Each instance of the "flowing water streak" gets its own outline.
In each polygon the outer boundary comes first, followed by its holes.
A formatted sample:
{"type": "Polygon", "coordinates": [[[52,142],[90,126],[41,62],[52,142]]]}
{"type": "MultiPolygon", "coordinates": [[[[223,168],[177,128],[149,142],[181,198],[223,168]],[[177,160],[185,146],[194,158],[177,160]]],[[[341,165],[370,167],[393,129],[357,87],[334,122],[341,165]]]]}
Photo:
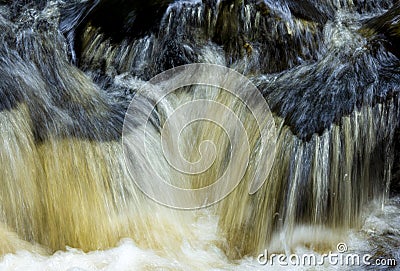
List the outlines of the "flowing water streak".
{"type": "MultiPolygon", "coordinates": [[[[24,28],[13,37],[13,29],[18,27],[2,16],[3,42],[1,64],[2,87],[1,138],[3,143],[1,151],[2,174],[1,207],[1,221],[11,231],[15,231],[22,239],[43,245],[45,250],[65,249],[66,245],[77,247],[87,251],[115,246],[122,237],[134,238],[142,247],[165,248],[177,241],[181,240],[180,233],[191,231],[182,229],[189,226],[190,215],[181,218],[171,210],[157,206],[146,199],[129,178],[124,163],[121,144],[115,136],[122,128],[123,104],[118,104],[112,96],[99,90],[90,79],[68,62],[61,37],[56,29],[57,25],[45,25],[43,36],[24,28]],[[182,228],[174,222],[173,217],[182,223],[182,228]]],[[[17,241],[15,236],[2,226],[2,252],[13,252],[30,246],[21,241],[17,241]]],[[[48,14],[38,15],[37,20],[53,18],[52,13],[48,14]]],[[[10,14],[3,10],[5,16],[10,14]]]]}
{"type": "MultiPolygon", "coordinates": [[[[216,207],[221,215],[222,232],[228,241],[227,249],[229,254],[239,256],[262,250],[277,233],[283,237],[282,243],[279,247],[287,250],[290,246],[294,228],[298,223],[323,225],[337,229],[341,237],[341,231],[353,226],[359,226],[361,221],[359,217],[364,205],[373,198],[380,198],[382,203],[387,194],[387,186],[390,181],[390,162],[392,155],[390,142],[397,124],[395,120],[398,115],[396,100],[383,105],[376,105],[373,110],[367,107],[363,107],[344,117],[339,125],[334,125],[320,136],[314,135],[309,142],[304,142],[296,137],[286,126],[282,126],[278,142],[278,153],[274,168],[263,189],[253,198],[246,196],[246,180],[227,199],[216,207]],[[383,165],[379,160],[386,159],[389,163],[383,165]],[[371,164],[377,166],[372,169],[371,164]],[[237,249],[231,251],[232,246],[237,249]]],[[[194,42],[186,32],[195,26],[199,31],[203,31],[202,25],[206,25],[209,32],[218,19],[211,19],[213,11],[205,6],[193,5],[186,6],[172,5],[164,17],[163,34],[167,36],[158,41],[152,36],[154,44],[151,51],[147,46],[136,51],[148,56],[146,63],[152,63],[153,56],[149,52],[157,52],[157,43],[164,45],[170,41],[168,35],[183,37],[182,56],[191,56],[191,52],[201,51],[199,60],[222,64],[227,62],[213,45],[194,42]],[[206,13],[204,21],[199,18],[202,13],[206,13]]],[[[267,26],[292,35],[301,41],[299,47],[307,58],[326,52],[326,48],[319,49],[317,44],[324,44],[322,35],[315,25],[297,21],[288,16],[282,23],[278,21],[277,25],[267,26]]],[[[243,7],[244,29],[250,38],[259,35],[261,15],[251,5],[243,7]]],[[[262,69],[261,57],[257,52],[257,44],[253,44],[254,54],[239,61],[233,66],[238,70],[249,72],[262,69]]],[[[353,43],[354,34],[350,34],[347,41],[340,41],[335,37],[325,37],[325,43],[337,49],[347,42],[353,43]]],[[[332,3],[335,8],[351,10],[354,8],[351,3],[332,3]]],[[[381,4],[385,6],[390,4],[381,2],[374,9],[379,10],[381,4]]],[[[274,64],[274,56],[264,58],[274,64]]],[[[274,46],[270,44],[266,52],[273,51],[274,46]]],[[[283,123],[278,117],[276,123],[283,123]]],[[[373,9],[367,4],[365,9],[373,9]]],[[[296,59],[290,55],[289,60],[296,59]]],[[[289,51],[289,47],[282,47],[289,51]]],[[[289,67],[295,64],[288,63],[289,67]]],[[[312,245],[319,247],[311,241],[312,245]]]]}
{"type": "MultiPolygon", "coordinates": [[[[2,94],[10,98],[10,106],[1,112],[1,162],[3,166],[1,198],[1,221],[25,240],[37,242],[54,250],[61,249],[68,245],[87,251],[112,247],[123,237],[131,237],[140,248],[151,248],[159,256],[146,252],[150,256],[189,261],[183,256],[178,256],[182,251],[193,250],[201,257],[201,253],[213,251],[218,259],[215,268],[227,264],[219,247],[231,258],[241,258],[246,255],[255,255],[269,247],[274,251],[293,251],[299,243],[298,225],[305,225],[315,231],[337,233],[331,240],[308,236],[300,244],[322,251],[336,245],[344,236],[349,227],[359,227],[364,204],[374,200],[384,202],[390,177],[393,136],[399,115],[397,97],[378,104],[371,99],[343,116],[320,134],[314,132],[308,140],[300,137],[279,113],[275,116],[278,132],[276,159],[270,174],[261,190],[252,196],[247,193],[252,168],[237,189],[223,201],[210,209],[211,215],[200,212],[183,212],[159,206],[148,199],[137,189],[124,166],[121,147],[117,136],[125,103],[118,103],[120,98],[98,88],[89,77],[68,63],[65,42],[55,29],[41,29],[44,33],[35,33],[37,25],[25,29],[5,18],[7,11],[2,9],[3,41],[1,73],[4,79],[2,90],[11,90],[2,94]],[[190,227],[203,218],[209,221],[206,225],[219,230],[204,241],[204,229],[198,232],[190,227]],[[22,28],[16,36],[12,35],[18,27],[22,28]]],[[[260,71],[276,72],[303,64],[306,70],[313,70],[312,61],[320,61],[320,55],[337,52],[326,47],[344,48],[334,40],[327,39],[314,22],[304,24],[291,18],[286,9],[287,19],[271,24],[251,5],[241,8],[245,30],[250,41],[263,33],[254,34],[251,29],[277,28],[276,36],[285,35],[295,44],[294,49],[283,47],[287,53],[283,59],[275,54],[265,56],[277,43],[258,44],[252,41],[253,54],[231,59],[214,43],[201,41],[201,35],[211,35],[218,19],[216,10],[198,3],[176,3],[169,8],[163,20],[160,36],[150,35],[131,43],[112,44],[95,29],[88,28],[84,40],[88,43],[84,52],[82,68],[95,78],[99,63],[105,63],[105,76],[112,78],[119,74],[112,87],[123,85],[135,90],[142,81],[169,67],[196,61],[206,61],[219,64],[230,64],[238,70],[250,74],[260,71]],[[178,58],[170,58],[171,47],[180,53],[178,58]],[[190,34],[193,29],[202,31],[198,36],[190,34]]],[[[252,136],[249,143],[254,154],[257,150],[258,133],[245,106],[221,90],[201,87],[192,87],[180,91],[159,105],[153,124],[149,129],[150,155],[159,170],[167,176],[174,176],[160,155],[160,125],[183,103],[201,97],[229,105],[243,121],[252,136]]],[[[208,138],[218,145],[223,154],[227,154],[228,142],[223,131],[206,122],[188,127],[180,145],[183,154],[191,160],[198,160],[192,149],[208,138]]],[[[205,176],[183,179],[192,187],[201,187],[208,184],[221,174],[227,158],[223,155],[217,158],[215,166],[205,176]]],[[[27,247],[23,242],[13,243],[14,247],[7,245],[14,237],[4,228],[5,239],[0,240],[11,251],[27,247]]],[[[282,78],[282,74],[275,74],[265,80],[275,83],[274,78],[282,78]]],[[[33,20],[42,21],[51,20],[41,14],[33,20]]],[[[172,269],[177,267],[167,261],[162,263],[172,269]]],[[[254,81],[260,86],[266,85],[256,77],[254,81]]],[[[210,268],[204,261],[198,269],[210,268]]],[[[147,165],[139,163],[145,175],[147,165]]],[[[149,106],[144,98],[142,107],[149,106]]],[[[133,253],[142,253],[135,247],[133,253]]]]}

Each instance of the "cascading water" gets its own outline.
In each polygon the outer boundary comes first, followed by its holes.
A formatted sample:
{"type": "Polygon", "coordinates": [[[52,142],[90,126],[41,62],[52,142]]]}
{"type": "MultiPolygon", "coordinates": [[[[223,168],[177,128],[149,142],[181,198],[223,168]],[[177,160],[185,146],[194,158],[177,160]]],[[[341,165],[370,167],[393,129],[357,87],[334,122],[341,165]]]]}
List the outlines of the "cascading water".
{"type": "MultiPolygon", "coordinates": [[[[398,144],[400,72],[398,48],[400,6],[397,1],[316,0],[242,1],[235,0],[171,1],[21,1],[0,1],[0,110],[0,186],[0,253],[4,255],[0,270],[66,270],[77,267],[87,270],[257,270],[278,267],[262,266],[257,261],[257,255],[267,250],[272,253],[323,253],[336,250],[337,244],[345,242],[353,252],[372,253],[373,260],[382,257],[399,260],[399,201],[395,191],[398,184],[398,144]],[[161,187],[152,187],[153,191],[176,207],[189,206],[193,208],[170,208],[151,200],[143,191],[155,181],[154,172],[171,184],[193,191],[209,186],[226,175],[230,182],[238,182],[225,198],[213,199],[226,192],[221,185],[199,197],[195,193],[184,198],[161,187]],[[161,99],[156,84],[166,85],[214,77],[219,85],[183,84],[161,99]],[[153,77],[172,68],[191,63],[209,63],[205,66],[186,66],[190,74],[153,77]],[[183,166],[188,162],[196,174],[186,174],[174,168],[171,161],[183,166]],[[145,125],[140,121],[148,110],[150,121],[145,125]],[[234,74],[215,65],[228,67],[244,75],[234,74]],[[198,122],[190,121],[191,115],[200,117],[198,122]],[[252,84],[261,91],[254,95],[252,84]],[[264,144],[263,135],[273,144],[264,144]],[[269,106],[261,107],[264,98],[269,106]],[[171,131],[162,132],[169,124],[171,131]],[[236,95],[229,91],[238,87],[236,95]],[[141,150],[144,141],[148,149],[141,150]]],[[[362,266],[360,270],[377,268],[362,266]]]]}

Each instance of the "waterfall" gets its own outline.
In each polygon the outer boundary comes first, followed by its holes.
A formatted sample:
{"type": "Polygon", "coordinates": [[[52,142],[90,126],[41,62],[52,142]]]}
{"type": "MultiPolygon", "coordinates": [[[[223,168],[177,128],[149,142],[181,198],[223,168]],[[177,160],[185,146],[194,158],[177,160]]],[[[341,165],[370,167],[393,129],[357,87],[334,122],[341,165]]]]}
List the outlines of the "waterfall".
{"type": "MultiPolygon", "coordinates": [[[[391,188],[397,186],[398,149],[400,65],[394,41],[399,35],[381,30],[379,19],[398,15],[399,3],[389,0],[309,0],[302,2],[292,0],[264,1],[209,0],[149,1],[19,1],[0,2],[0,143],[0,254],[15,253],[25,250],[45,256],[70,247],[87,252],[115,248],[124,237],[133,242],[136,250],[151,251],[151,257],[168,259],[160,265],[172,270],[224,268],[230,271],[235,262],[255,257],[266,249],[272,252],[291,254],[301,245],[318,253],[336,249],[337,244],[348,239],[349,231],[364,229],[366,213],[382,208],[389,200],[391,188]],[[188,251],[213,256],[203,261],[198,259],[193,263],[185,256],[188,251]],[[216,180],[224,180],[233,186],[212,185],[216,180]],[[180,193],[168,192],[170,185],[181,187],[180,193]],[[156,184],[157,177],[166,180],[167,186],[156,184]],[[187,267],[170,264],[174,260],[187,267]],[[217,267],[208,265],[215,260],[217,267]]],[[[393,29],[398,29],[398,21],[393,20],[393,29]]]]}

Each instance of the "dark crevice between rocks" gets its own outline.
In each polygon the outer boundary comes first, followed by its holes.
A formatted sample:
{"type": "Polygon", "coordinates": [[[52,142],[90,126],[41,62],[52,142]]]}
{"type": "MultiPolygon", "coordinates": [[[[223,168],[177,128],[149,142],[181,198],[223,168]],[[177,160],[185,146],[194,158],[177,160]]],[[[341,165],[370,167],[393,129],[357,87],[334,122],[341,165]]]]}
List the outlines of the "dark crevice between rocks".
{"type": "Polygon", "coordinates": [[[151,32],[156,32],[162,17],[170,3],[174,2],[174,0],[94,0],[84,3],[71,3],[61,9],[60,29],[66,37],[69,43],[73,61],[79,64],[79,58],[83,49],[82,46],[84,42],[82,39],[84,31],[89,27],[98,28],[113,43],[117,44],[126,39],[133,39],[151,32]]]}
{"type": "Polygon", "coordinates": [[[218,15],[215,30],[213,37],[213,41],[218,44],[223,46],[225,51],[229,66],[231,64],[239,58],[243,57],[243,48],[245,44],[243,32],[242,34],[241,29],[240,14],[243,0],[225,0],[220,3],[218,15]]]}
{"type": "Polygon", "coordinates": [[[391,188],[390,187],[391,195],[399,195],[400,193],[400,127],[396,130],[395,134],[394,139],[395,137],[394,144],[394,161],[392,173],[391,188]]]}
{"type": "MultiPolygon", "coordinates": [[[[260,57],[261,61],[265,60],[266,63],[260,63],[260,72],[268,73],[279,72],[299,64],[299,59],[310,60],[315,60],[315,50],[309,55],[303,55],[303,44],[286,30],[285,21],[278,12],[261,0],[223,0],[219,3],[218,10],[218,15],[214,32],[212,36],[212,41],[222,46],[226,54],[228,65],[243,57],[247,54],[250,55],[252,51],[251,43],[260,45],[261,56],[260,57]],[[251,6],[260,13],[261,19],[259,29],[254,30],[255,33],[245,33],[244,28],[245,23],[243,16],[245,5],[251,6]],[[272,33],[278,32],[278,36],[272,33]]],[[[317,36],[322,34],[323,26],[329,20],[334,18],[335,11],[332,9],[320,10],[317,4],[311,1],[279,0],[281,6],[287,6],[293,19],[306,21],[315,25],[319,25],[319,29],[314,33],[307,33],[317,41],[317,36]]],[[[209,0],[203,2],[207,5],[211,5],[209,0]]],[[[315,47],[319,47],[315,43],[315,47]]]]}

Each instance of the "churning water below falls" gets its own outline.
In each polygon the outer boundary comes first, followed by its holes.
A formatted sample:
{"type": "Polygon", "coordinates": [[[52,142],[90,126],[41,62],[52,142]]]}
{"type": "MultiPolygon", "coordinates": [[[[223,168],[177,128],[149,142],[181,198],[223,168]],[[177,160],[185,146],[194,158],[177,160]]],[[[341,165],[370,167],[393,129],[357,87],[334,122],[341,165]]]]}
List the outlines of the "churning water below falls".
{"type": "Polygon", "coordinates": [[[2,0],[0,7],[0,270],[400,270],[400,2],[396,0],[192,0],[55,0],[2,0]]]}

